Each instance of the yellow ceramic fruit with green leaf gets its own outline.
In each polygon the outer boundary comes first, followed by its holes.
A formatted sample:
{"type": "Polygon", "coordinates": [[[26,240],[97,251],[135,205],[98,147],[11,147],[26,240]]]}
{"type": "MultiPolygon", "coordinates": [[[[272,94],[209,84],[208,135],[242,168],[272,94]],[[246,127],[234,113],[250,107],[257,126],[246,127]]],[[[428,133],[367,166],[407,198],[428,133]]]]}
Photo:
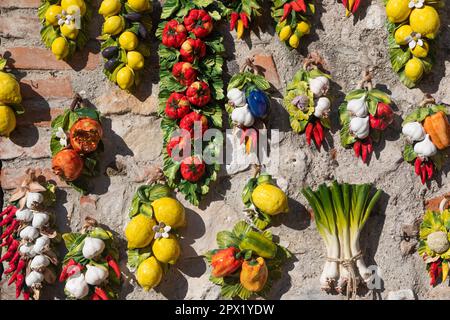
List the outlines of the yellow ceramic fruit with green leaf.
{"type": "Polygon", "coordinates": [[[439,31],[440,25],[440,18],[438,12],[433,7],[429,6],[425,6],[422,8],[417,8],[412,11],[410,17],[410,24],[414,32],[419,33],[424,36],[430,39],[434,39],[437,35],[439,31]]]}
{"type": "Polygon", "coordinates": [[[134,72],[130,67],[126,66],[119,70],[116,76],[116,81],[120,88],[124,90],[131,88],[131,87],[134,83],[134,72]]]}
{"type": "Polygon", "coordinates": [[[66,58],[69,52],[69,46],[66,39],[63,37],[58,37],[52,42],[51,49],[56,58],[59,60],[66,58]]]}
{"type": "Polygon", "coordinates": [[[64,23],[60,28],[62,36],[63,35],[67,38],[75,41],[78,35],[79,31],[77,28],[75,21],[71,21],[70,24],[68,24],[64,23]]]}
{"type": "Polygon", "coordinates": [[[150,9],[150,4],[149,0],[128,0],[127,2],[131,9],[132,9],[137,12],[139,12],[146,11],[150,9]]]}
{"type": "Polygon", "coordinates": [[[178,241],[173,235],[169,235],[169,237],[167,238],[162,237],[154,240],[152,247],[152,251],[157,260],[163,263],[175,264],[178,259],[180,255],[181,249],[178,241]]]}
{"type": "Polygon", "coordinates": [[[143,214],[139,214],[133,217],[126,227],[125,231],[125,235],[127,239],[128,243],[128,248],[131,249],[139,248],[143,248],[149,245],[153,239],[155,234],[153,228],[156,224],[155,220],[143,214]]]}
{"type": "Polygon", "coordinates": [[[296,30],[302,34],[309,34],[310,32],[310,24],[304,21],[298,22],[296,30]]]}
{"type": "Polygon", "coordinates": [[[411,12],[411,8],[409,6],[410,0],[389,0],[386,5],[386,13],[389,21],[393,23],[400,23],[408,19],[409,16],[411,12]]]}
{"type": "Polygon", "coordinates": [[[120,11],[122,6],[120,0],[103,0],[100,6],[98,13],[106,17],[112,16],[118,14],[120,11]]]}
{"type": "Polygon", "coordinates": [[[16,125],[16,119],[14,111],[9,107],[4,105],[0,105],[0,136],[2,136],[9,137],[10,133],[15,129],[16,125]]]}
{"type": "Polygon", "coordinates": [[[413,31],[410,25],[403,25],[396,30],[394,35],[396,43],[399,45],[407,45],[408,43],[408,38],[412,36],[413,31]]]}
{"type": "Polygon", "coordinates": [[[414,48],[410,49],[412,54],[416,57],[419,58],[423,58],[427,57],[429,50],[429,43],[423,40],[423,45],[416,44],[416,45],[414,48]]]}
{"type": "Polygon", "coordinates": [[[138,39],[135,33],[128,31],[124,31],[119,37],[119,43],[121,47],[127,51],[131,51],[135,49],[138,45],[138,39]]]}
{"type": "Polygon", "coordinates": [[[419,59],[414,57],[408,61],[405,66],[405,75],[407,78],[413,82],[417,82],[422,76],[424,72],[424,67],[422,61],[419,59]]]}
{"type": "Polygon", "coordinates": [[[103,25],[103,28],[102,33],[104,34],[117,35],[122,32],[125,26],[125,22],[123,18],[119,16],[111,16],[106,19],[103,25]]]}
{"type": "MultiPolygon", "coordinates": [[[[20,104],[22,101],[19,84],[14,76],[6,72],[0,71],[0,104],[20,104]]],[[[1,58],[0,61],[1,64],[1,58]]]]}
{"type": "Polygon", "coordinates": [[[74,15],[78,13],[78,12],[83,16],[85,15],[86,11],[86,5],[84,1],[82,0],[61,0],[61,5],[62,9],[66,11],[68,15],[74,15]]]}
{"type": "Polygon", "coordinates": [[[156,200],[152,203],[155,218],[158,222],[162,222],[167,225],[175,229],[181,227],[185,225],[185,210],[182,204],[177,200],[173,198],[167,197],[163,197],[156,200]]]}
{"type": "Polygon", "coordinates": [[[50,5],[45,14],[45,16],[46,24],[49,25],[57,26],[58,24],[58,20],[59,20],[57,16],[62,14],[62,7],[58,5],[50,5]]]}
{"type": "Polygon", "coordinates": [[[257,186],[253,191],[251,197],[253,204],[261,211],[269,215],[275,215],[288,212],[288,200],[286,195],[281,189],[274,185],[265,183],[257,186]]]}
{"type": "Polygon", "coordinates": [[[156,259],[156,258],[152,256],[143,261],[138,267],[136,274],[136,279],[139,284],[143,289],[147,291],[153,288],[159,284],[162,278],[163,274],[163,270],[160,264],[156,259]]]}
{"type": "Polygon", "coordinates": [[[127,53],[127,66],[133,69],[134,70],[141,70],[144,66],[144,58],[142,54],[140,52],[136,51],[130,51],[128,52],[127,53]]]}

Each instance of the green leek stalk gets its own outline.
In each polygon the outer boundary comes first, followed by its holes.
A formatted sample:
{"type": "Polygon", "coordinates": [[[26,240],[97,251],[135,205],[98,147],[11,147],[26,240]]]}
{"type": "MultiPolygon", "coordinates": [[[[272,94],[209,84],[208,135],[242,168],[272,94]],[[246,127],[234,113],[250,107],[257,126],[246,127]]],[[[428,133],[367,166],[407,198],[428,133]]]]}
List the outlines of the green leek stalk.
{"type": "Polygon", "coordinates": [[[349,284],[349,280],[352,280],[349,272],[342,262],[355,262],[359,276],[356,280],[358,284],[359,277],[366,281],[369,279],[372,273],[368,270],[360,254],[360,248],[359,241],[360,233],[366,222],[374,206],[381,196],[382,190],[377,190],[374,195],[370,197],[371,189],[371,185],[367,184],[358,185],[340,184],[334,181],[331,186],[320,185],[315,193],[309,186],[301,191],[313,209],[317,228],[323,239],[326,245],[328,258],[325,264],[320,280],[323,289],[327,291],[335,289],[342,293],[349,284]]]}

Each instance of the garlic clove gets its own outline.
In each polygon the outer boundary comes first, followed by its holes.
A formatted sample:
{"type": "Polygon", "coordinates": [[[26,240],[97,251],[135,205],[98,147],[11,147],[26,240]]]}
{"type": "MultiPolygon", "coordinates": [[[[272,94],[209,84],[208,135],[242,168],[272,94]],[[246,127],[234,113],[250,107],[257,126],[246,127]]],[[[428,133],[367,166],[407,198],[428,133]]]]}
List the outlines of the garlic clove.
{"type": "Polygon", "coordinates": [[[329,86],[329,82],[328,78],[323,76],[320,76],[309,80],[309,87],[311,91],[314,95],[315,97],[319,97],[326,94],[328,92],[329,86]]]}
{"type": "Polygon", "coordinates": [[[77,299],[81,299],[87,296],[89,292],[89,287],[87,283],[83,274],[80,273],[74,276],[73,276],[68,279],[65,285],[65,291],[72,297],[77,299]]]}
{"type": "Polygon", "coordinates": [[[366,100],[366,95],[363,95],[362,97],[358,99],[350,100],[347,105],[347,110],[353,115],[357,117],[363,118],[367,116],[368,114],[368,108],[366,100]]]}
{"type": "Polygon", "coordinates": [[[44,196],[40,193],[34,192],[29,192],[27,193],[26,206],[31,209],[32,209],[36,207],[41,204],[44,200],[44,196]]]}
{"type": "Polygon", "coordinates": [[[83,256],[87,259],[92,259],[96,257],[102,253],[105,247],[105,244],[103,240],[99,239],[98,238],[86,237],[84,241],[83,249],[82,250],[83,256]]]}
{"type": "Polygon", "coordinates": [[[47,267],[50,263],[50,261],[46,256],[42,255],[36,255],[32,260],[30,264],[30,268],[33,270],[36,270],[47,267]]]}
{"type": "Polygon", "coordinates": [[[44,280],[44,276],[42,273],[35,271],[31,271],[26,277],[25,282],[28,287],[33,287],[31,286],[36,285],[42,283],[44,280]]]}
{"type": "Polygon", "coordinates": [[[27,222],[28,222],[32,221],[33,217],[33,213],[31,210],[27,209],[21,209],[23,210],[18,210],[16,213],[16,219],[20,221],[27,222]]]}
{"type": "Polygon", "coordinates": [[[49,219],[49,215],[45,213],[39,212],[35,212],[34,215],[32,222],[32,226],[36,228],[41,228],[48,223],[49,219]]]}
{"type": "Polygon", "coordinates": [[[231,103],[232,103],[236,106],[240,107],[245,105],[246,104],[246,100],[245,93],[242,91],[236,88],[232,88],[234,89],[230,89],[227,94],[227,97],[231,103]]]}
{"type": "Polygon", "coordinates": [[[364,139],[368,136],[370,132],[369,117],[362,118],[358,117],[355,117],[351,119],[349,127],[350,132],[357,138],[360,139],[364,139]]]}
{"type": "Polygon", "coordinates": [[[91,265],[87,265],[87,270],[85,274],[85,279],[88,284],[96,286],[101,284],[108,278],[109,274],[108,270],[105,268],[91,265]]]}
{"type": "Polygon", "coordinates": [[[422,125],[418,122],[411,122],[406,124],[405,124],[402,129],[402,133],[412,142],[417,141],[422,141],[425,137],[425,131],[422,125]]]}
{"type": "Polygon", "coordinates": [[[233,111],[231,117],[232,121],[239,125],[246,127],[250,127],[254,124],[255,120],[254,116],[251,113],[247,104],[245,106],[236,108],[233,111]]]}
{"type": "Polygon", "coordinates": [[[431,140],[428,134],[426,134],[424,140],[415,144],[414,147],[414,151],[419,157],[424,158],[430,157],[435,155],[437,153],[437,149],[436,147],[431,140]]]}
{"type": "Polygon", "coordinates": [[[326,97],[322,97],[320,98],[319,98],[316,104],[314,115],[318,118],[320,118],[326,116],[331,107],[331,103],[329,99],[326,97]]]}
{"type": "Polygon", "coordinates": [[[36,239],[34,244],[33,251],[34,253],[39,254],[45,252],[50,244],[50,239],[46,236],[45,235],[36,239]]]}
{"type": "Polygon", "coordinates": [[[34,227],[30,226],[26,226],[19,234],[20,238],[27,240],[32,241],[39,237],[40,234],[38,229],[34,227]]]}

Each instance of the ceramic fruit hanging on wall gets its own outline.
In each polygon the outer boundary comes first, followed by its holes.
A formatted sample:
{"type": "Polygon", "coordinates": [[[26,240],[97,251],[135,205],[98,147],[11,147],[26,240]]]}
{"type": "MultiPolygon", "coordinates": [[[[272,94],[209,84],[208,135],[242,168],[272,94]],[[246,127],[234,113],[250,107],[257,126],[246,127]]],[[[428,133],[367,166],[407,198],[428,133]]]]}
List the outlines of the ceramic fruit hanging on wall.
{"type": "Polygon", "coordinates": [[[181,248],[179,242],[179,236],[176,231],[186,226],[185,210],[182,204],[178,200],[173,197],[171,189],[164,184],[158,183],[152,183],[140,186],[134,196],[129,216],[131,220],[127,225],[125,231],[125,235],[128,242],[128,267],[135,273],[138,284],[147,291],[157,286],[170,265],[175,265],[181,254],[181,248]]]}
{"type": "Polygon", "coordinates": [[[69,109],[52,121],[52,134],[50,143],[50,147],[52,155],[52,170],[70,185],[83,194],[87,193],[88,185],[87,178],[97,176],[99,169],[99,153],[104,150],[102,141],[103,133],[99,112],[91,108],[85,106],[81,97],[77,93],[69,109]]]}
{"type": "Polygon", "coordinates": [[[424,74],[430,72],[432,68],[435,50],[435,41],[440,29],[441,24],[438,9],[444,6],[444,1],[437,0],[433,1],[419,0],[386,0],[387,27],[389,34],[388,39],[389,51],[392,68],[399,76],[402,83],[409,88],[415,87],[422,78],[424,74]]]}
{"type": "Polygon", "coordinates": [[[88,217],[86,223],[81,232],[75,232],[63,234],[63,238],[65,246],[68,251],[63,261],[63,266],[59,277],[59,281],[64,283],[64,291],[68,299],[101,300],[117,299],[121,281],[121,272],[118,264],[119,254],[118,248],[111,232],[106,230],[98,225],[97,221],[88,217]]]}
{"type": "Polygon", "coordinates": [[[403,155],[404,160],[414,164],[416,174],[420,177],[423,185],[427,181],[432,179],[436,170],[441,170],[446,157],[446,150],[450,145],[450,125],[448,119],[448,107],[442,104],[438,104],[430,95],[426,95],[424,100],[420,104],[418,108],[406,117],[402,125],[402,132],[405,137],[407,142],[404,148],[403,155]]]}
{"type": "Polygon", "coordinates": [[[140,82],[146,59],[151,55],[150,48],[150,32],[152,28],[152,1],[148,0],[103,0],[98,11],[105,19],[102,29],[102,36],[101,53],[104,60],[104,72],[108,79],[115,83],[123,90],[133,90],[140,82]]]}
{"type": "Polygon", "coordinates": [[[161,124],[164,136],[163,149],[164,165],[163,170],[169,186],[182,192],[188,201],[195,205],[199,204],[201,197],[209,192],[210,183],[216,180],[218,171],[220,167],[213,155],[207,163],[204,158],[205,154],[218,154],[222,148],[223,136],[215,136],[208,141],[203,141],[205,131],[210,128],[222,128],[222,109],[219,101],[224,98],[222,74],[224,62],[224,50],[223,39],[214,29],[215,20],[221,18],[213,6],[210,11],[211,2],[176,0],[165,2],[161,16],[162,22],[158,25],[157,36],[162,42],[159,48],[160,68],[160,89],[159,94],[160,114],[163,118],[161,124]],[[194,150],[193,146],[196,142],[201,147],[194,150]]]}
{"type": "Polygon", "coordinates": [[[264,173],[260,173],[260,167],[257,166],[253,177],[249,179],[242,192],[242,200],[245,207],[244,211],[249,220],[249,222],[255,229],[264,230],[269,225],[273,217],[283,213],[289,212],[288,199],[286,193],[277,186],[271,175],[264,173]]]}
{"type": "Polygon", "coordinates": [[[315,6],[311,0],[272,0],[272,4],[271,13],[276,23],[276,31],[281,41],[285,43],[289,47],[294,48],[298,48],[302,37],[308,35],[311,29],[311,24],[308,19],[315,14],[315,6]]]}
{"type": "Polygon", "coordinates": [[[57,234],[54,229],[55,221],[55,216],[51,208],[55,205],[56,199],[55,193],[56,189],[55,185],[46,181],[42,176],[37,176],[34,170],[28,169],[24,180],[21,185],[14,191],[9,200],[9,204],[0,214],[1,248],[3,252],[0,259],[0,263],[8,261],[8,268],[3,272],[8,279],[8,286],[15,284],[17,300],[21,295],[26,300],[32,298],[38,300],[42,289],[45,284],[53,284],[56,279],[56,268],[58,264],[58,259],[54,251],[55,241],[57,234]]]}
{"type": "Polygon", "coordinates": [[[7,60],[0,56],[0,137],[9,137],[11,133],[16,127],[16,116],[24,113],[23,107],[21,106],[22,98],[19,84],[14,75],[6,71],[7,60]]]}
{"type": "Polygon", "coordinates": [[[331,106],[331,102],[327,95],[329,88],[330,76],[319,69],[324,63],[323,59],[316,53],[310,55],[305,60],[303,68],[297,72],[291,82],[287,86],[283,101],[283,105],[289,114],[291,128],[297,133],[301,133],[305,132],[307,144],[310,145],[313,140],[317,149],[320,150],[325,138],[326,130],[331,128],[331,122],[329,118],[329,114],[331,106]]]}
{"type": "Polygon", "coordinates": [[[261,5],[260,0],[218,0],[217,4],[221,12],[222,17],[226,17],[230,23],[230,31],[236,30],[237,39],[241,39],[243,36],[245,31],[250,28],[251,20],[261,15],[261,5]]]}
{"type": "Polygon", "coordinates": [[[258,128],[266,128],[265,121],[270,112],[270,102],[267,90],[270,90],[270,83],[264,77],[257,74],[257,70],[249,58],[240,72],[232,77],[227,88],[227,94],[228,102],[225,107],[230,116],[230,120],[233,126],[237,129],[240,136],[240,142],[245,145],[247,153],[257,150],[258,132],[258,128]]]}
{"type": "Polygon", "coordinates": [[[235,298],[246,300],[254,296],[266,298],[270,291],[273,282],[281,277],[281,268],[286,261],[291,257],[291,253],[285,248],[275,242],[270,231],[261,232],[253,228],[245,222],[241,221],[236,224],[232,231],[222,231],[218,233],[216,238],[218,249],[211,250],[205,256],[212,269],[210,279],[211,282],[221,287],[221,297],[230,299],[235,298]]]}
{"type": "Polygon", "coordinates": [[[47,48],[50,48],[57,60],[67,60],[71,58],[76,51],[82,49],[86,44],[89,39],[88,29],[88,25],[92,15],[90,0],[42,0],[38,10],[38,15],[42,25],[40,33],[42,41],[47,48]]]}
{"type": "Polygon", "coordinates": [[[394,119],[394,114],[391,106],[392,102],[390,96],[386,93],[373,87],[372,80],[372,73],[369,71],[365,71],[364,76],[357,89],[351,91],[346,95],[345,100],[339,108],[340,121],[342,128],[340,132],[341,144],[346,148],[352,147],[357,158],[361,157],[363,162],[367,163],[369,158],[373,151],[373,145],[382,139],[382,134],[392,123],[394,119]]]}
{"type": "Polygon", "coordinates": [[[361,232],[373,209],[382,194],[381,190],[370,191],[373,187],[369,184],[355,185],[344,183],[340,184],[335,181],[329,186],[321,184],[316,192],[308,187],[301,191],[312,208],[317,229],[326,244],[327,257],[320,280],[321,289],[327,292],[336,291],[347,295],[347,297],[355,299],[358,288],[371,279],[373,272],[365,265],[360,245],[360,238],[361,232]]]}

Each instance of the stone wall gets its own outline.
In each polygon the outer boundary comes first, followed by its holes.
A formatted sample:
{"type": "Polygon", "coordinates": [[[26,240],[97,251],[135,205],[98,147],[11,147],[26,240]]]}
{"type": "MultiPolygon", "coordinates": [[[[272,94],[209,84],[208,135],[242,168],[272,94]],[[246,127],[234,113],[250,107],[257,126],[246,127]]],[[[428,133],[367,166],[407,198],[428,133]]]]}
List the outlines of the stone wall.
{"type": "MultiPolygon", "coordinates": [[[[382,272],[383,286],[379,296],[386,298],[389,291],[411,288],[419,298],[450,298],[448,288],[430,290],[424,264],[417,254],[402,256],[400,246],[403,225],[412,223],[423,214],[425,200],[450,191],[449,164],[428,187],[422,185],[409,164],[402,162],[401,117],[409,113],[422,98],[424,92],[433,94],[438,101],[450,104],[449,9],[442,11],[442,32],[436,64],[432,73],[424,78],[419,88],[411,90],[402,85],[391,69],[387,52],[387,33],[384,27],[385,14],[382,0],[363,1],[357,18],[345,18],[342,5],[333,0],[317,1],[317,14],[313,21],[312,35],[301,40],[300,51],[290,51],[274,36],[274,27],[265,24],[269,19],[269,2],[265,0],[265,15],[254,24],[261,26],[248,40],[236,40],[234,31],[230,34],[225,23],[220,26],[227,49],[227,63],[226,78],[230,77],[249,56],[258,55],[259,63],[265,67],[274,86],[271,127],[281,131],[281,164],[275,178],[287,188],[292,212],[275,220],[275,226],[271,229],[295,255],[295,259],[286,266],[283,278],[275,284],[270,297],[276,299],[337,299],[341,296],[328,296],[320,291],[318,280],[325,259],[323,243],[305,206],[306,202],[299,192],[300,188],[307,185],[314,187],[323,182],[336,179],[353,183],[369,182],[384,190],[384,195],[365,228],[362,245],[367,265],[378,265],[382,272]],[[327,137],[327,152],[307,147],[304,137],[291,133],[287,114],[280,104],[285,86],[300,66],[304,55],[317,49],[326,59],[334,81],[331,91],[333,98],[333,130],[327,137]],[[396,118],[394,126],[386,132],[386,142],[377,147],[368,166],[353,156],[353,151],[340,147],[337,117],[337,109],[345,92],[354,88],[361,78],[361,72],[368,66],[376,66],[375,82],[391,93],[396,103],[396,118]]],[[[123,92],[104,77],[100,61],[98,37],[103,19],[96,13],[91,24],[90,40],[85,51],[77,55],[70,64],[56,61],[40,41],[37,11],[39,0],[0,0],[0,54],[11,55],[10,61],[21,83],[26,114],[18,118],[18,127],[10,140],[0,139],[1,183],[7,200],[11,189],[17,186],[27,167],[41,168],[44,175],[59,183],[57,212],[60,232],[76,231],[82,226],[84,218],[89,215],[111,228],[120,240],[122,256],[121,265],[127,276],[120,295],[124,299],[214,299],[219,297],[219,288],[208,282],[209,271],[204,261],[198,256],[211,248],[217,232],[233,226],[242,216],[241,190],[252,173],[247,169],[228,176],[223,170],[219,180],[198,209],[179,198],[187,208],[188,227],[182,230],[183,256],[176,268],[172,268],[155,291],[145,292],[139,288],[126,268],[126,243],[122,236],[131,199],[136,189],[144,180],[152,165],[161,165],[162,137],[156,112],[158,88],[157,55],[157,41],[153,41],[154,53],[146,69],[144,82],[135,97],[123,92]],[[94,181],[93,193],[83,197],[65,185],[50,172],[50,121],[68,107],[74,92],[79,92],[104,114],[105,120],[105,152],[102,159],[102,175],[94,181]]],[[[44,298],[64,298],[61,285],[44,289],[44,298]]],[[[12,292],[4,283],[0,293],[0,299],[12,298],[12,292]]],[[[154,0],[156,22],[161,9],[160,3],[154,0]]]]}

